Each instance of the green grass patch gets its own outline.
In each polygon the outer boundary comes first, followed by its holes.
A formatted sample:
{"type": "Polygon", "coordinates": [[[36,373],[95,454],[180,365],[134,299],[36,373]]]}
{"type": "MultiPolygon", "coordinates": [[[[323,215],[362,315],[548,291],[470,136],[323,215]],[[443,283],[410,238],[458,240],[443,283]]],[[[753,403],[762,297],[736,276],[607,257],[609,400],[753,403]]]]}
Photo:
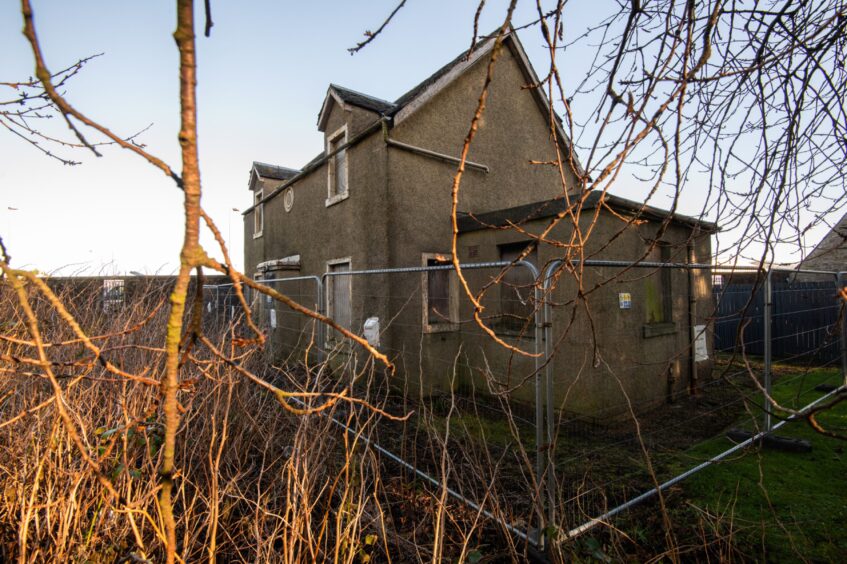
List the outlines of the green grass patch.
{"type": "MultiPolygon", "coordinates": [[[[455,436],[463,436],[484,444],[493,444],[502,447],[515,444],[517,442],[508,422],[505,417],[496,420],[470,413],[453,413],[450,419],[451,434],[455,436]]],[[[531,451],[535,449],[534,429],[519,427],[520,441],[526,449],[531,451]]],[[[443,435],[446,427],[446,416],[432,415],[430,422],[439,434],[443,435]]]]}
{"type": "MultiPolygon", "coordinates": [[[[707,537],[729,540],[735,549],[751,559],[778,562],[809,561],[841,561],[847,552],[847,462],[845,441],[827,437],[816,432],[805,421],[789,422],[776,433],[781,436],[805,439],[812,443],[812,453],[788,453],[768,449],[750,448],[708,468],[683,483],[682,490],[689,503],[673,519],[692,526],[698,521],[706,527],[707,537]]],[[[819,383],[839,384],[841,376],[834,370],[818,370],[805,373],[783,374],[773,386],[774,398],[792,408],[801,408],[824,394],[813,389],[819,383]]],[[[716,437],[690,449],[673,463],[681,471],[723,451],[733,445],[726,437],[716,437]]],[[[843,434],[847,428],[847,402],[819,415],[820,424],[843,434]]],[[[761,418],[761,411],[755,410],[755,419],[746,417],[736,426],[753,429],[761,418]]]]}

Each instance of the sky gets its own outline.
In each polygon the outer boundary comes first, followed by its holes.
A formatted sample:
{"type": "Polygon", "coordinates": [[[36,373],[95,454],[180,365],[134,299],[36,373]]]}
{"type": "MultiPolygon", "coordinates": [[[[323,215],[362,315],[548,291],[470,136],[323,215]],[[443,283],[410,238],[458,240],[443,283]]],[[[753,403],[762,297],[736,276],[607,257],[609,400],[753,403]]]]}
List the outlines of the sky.
{"type": "MultiPolygon", "coordinates": [[[[316,128],[316,118],[330,82],[392,101],[469,46],[477,1],[410,0],[377,40],[352,57],[347,50],[363,38],[363,31],[377,28],[396,4],[396,0],[294,2],[276,1],[230,2],[212,0],[214,27],[210,38],[202,37],[202,2],[198,2],[198,114],[203,203],[227,239],[236,266],[243,264],[242,211],[252,203],[246,183],[252,160],[299,168],[322,150],[323,135],[316,128]]],[[[103,147],[100,159],[83,150],[56,149],[59,154],[83,162],[71,168],[48,158],[4,130],[0,132],[0,231],[15,265],[52,273],[85,274],[172,273],[176,269],[183,225],[181,196],[173,181],[135,155],[115,147],[103,147]]],[[[65,88],[67,99],[81,111],[124,137],[145,130],[136,140],[179,171],[178,54],[171,35],[176,24],[173,2],[137,2],[110,0],[33,0],[34,17],[48,66],[53,72],[100,52],[65,88]]],[[[0,59],[3,81],[22,80],[33,74],[32,56],[23,35],[18,3],[0,2],[0,59]]],[[[536,30],[523,31],[520,37],[536,69],[546,68],[548,58],[536,30]]],[[[480,30],[487,32],[499,26],[505,13],[506,0],[489,0],[481,17],[480,30]]],[[[568,25],[577,28],[596,17],[597,3],[582,3],[566,12],[568,25]]],[[[518,2],[515,25],[535,18],[534,2],[518,2]]],[[[45,123],[45,131],[70,138],[62,123],[45,123]]],[[[580,64],[581,53],[571,52],[560,68],[580,64]]],[[[0,100],[9,96],[1,89],[0,100]]]]}

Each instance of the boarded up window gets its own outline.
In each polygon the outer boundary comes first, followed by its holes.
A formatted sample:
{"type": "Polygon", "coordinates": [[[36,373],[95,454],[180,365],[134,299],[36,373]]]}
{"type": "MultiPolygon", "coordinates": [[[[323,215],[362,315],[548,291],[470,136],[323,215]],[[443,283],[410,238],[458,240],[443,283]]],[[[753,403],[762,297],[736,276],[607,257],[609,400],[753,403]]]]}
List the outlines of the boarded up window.
{"type": "Polygon", "coordinates": [[[330,183],[329,197],[347,194],[347,166],[346,149],[338,149],[347,143],[346,129],[341,131],[329,140],[327,149],[329,154],[335,153],[330,159],[329,165],[330,183]]]}
{"type": "Polygon", "coordinates": [[[428,270],[421,272],[422,316],[423,332],[428,333],[439,333],[459,330],[459,314],[458,285],[449,254],[435,253],[422,253],[422,266],[429,267],[447,267],[437,270],[428,270]]]}
{"type": "MultiPolygon", "coordinates": [[[[440,270],[427,272],[427,323],[431,325],[448,323],[452,322],[450,315],[450,280],[451,270],[440,270]]],[[[448,260],[432,259],[427,259],[427,266],[433,266],[446,265],[450,264],[448,260]]]]}
{"type": "MultiPolygon", "coordinates": [[[[329,316],[335,320],[338,324],[345,328],[350,328],[352,324],[351,295],[351,275],[328,276],[328,310],[329,316]]],[[[350,261],[332,263],[328,267],[328,272],[333,273],[350,272],[350,261]]]]}
{"type": "MultiPolygon", "coordinates": [[[[673,322],[672,278],[672,268],[662,268],[645,279],[647,323],[668,323],[673,322]]],[[[671,262],[671,248],[667,243],[657,242],[646,259],[651,262],[671,262]]]]}
{"type": "Polygon", "coordinates": [[[257,189],[254,193],[254,233],[253,231],[254,236],[258,236],[262,234],[263,228],[263,204],[261,203],[263,195],[263,189],[257,189]]]}
{"type": "MultiPolygon", "coordinates": [[[[510,268],[503,278],[500,290],[500,308],[501,318],[498,324],[498,329],[510,333],[522,333],[527,336],[532,336],[531,328],[535,310],[533,301],[534,287],[535,281],[531,272],[526,267],[517,265],[510,268]]],[[[537,266],[537,250],[533,242],[519,242],[499,246],[501,261],[516,261],[528,247],[533,246],[523,260],[537,266]]]]}

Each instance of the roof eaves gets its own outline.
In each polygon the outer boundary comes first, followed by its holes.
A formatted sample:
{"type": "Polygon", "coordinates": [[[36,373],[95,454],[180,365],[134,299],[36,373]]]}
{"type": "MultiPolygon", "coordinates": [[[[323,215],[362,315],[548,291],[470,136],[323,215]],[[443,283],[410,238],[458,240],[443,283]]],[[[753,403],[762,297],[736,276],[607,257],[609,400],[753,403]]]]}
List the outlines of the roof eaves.
{"type": "Polygon", "coordinates": [[[326,124],[330,111],[331,105],[333,102],[341,105],[343,109],[348,109],[348,107],[338,94],[331,83],[327,90],[327,93],[323,102],[320,112],[319,111],[317,126],[319,131],[325,131],[326,124]]]}
{"type": "Polygon", "coordinates": [[[602,192],[592,192],[589,197],[586,203],[590,200],[592,208],[597,206],[601,201],[610,207],[620,210],[634,213],[636,217],[650,217],[661,220],[668,219],[675,222],[690,225],[688,226],[697,227],[704,231],[713,233],[719,231],[717,224],[713,222],[706,221],[701,218],[686,215],[631,200],[610,194],[602,194],[602,192]]]}
{"type": "MultiPolygon", "coordinates": [[[[504,227],[511,223],[520,224],[530,221],[552,217],[566,210],[569,202],[573,202],[578,197],[575,192],[567,200],[563,197],[478,214],[466,213],[457,218],[459,232],[468,232],[482,230],[492,227],[504,227]]],[[[704,231],[713,233],[719,230],[715,223],[657,208],[608,194],[603,195],[599,192],[591,192],[583,203],[582,210],[593,209],[602,202],[606,205],[619,211],[634,213],[636,217],[649,217],[661,220],[665,219],[699,228],[704,231]]]]}

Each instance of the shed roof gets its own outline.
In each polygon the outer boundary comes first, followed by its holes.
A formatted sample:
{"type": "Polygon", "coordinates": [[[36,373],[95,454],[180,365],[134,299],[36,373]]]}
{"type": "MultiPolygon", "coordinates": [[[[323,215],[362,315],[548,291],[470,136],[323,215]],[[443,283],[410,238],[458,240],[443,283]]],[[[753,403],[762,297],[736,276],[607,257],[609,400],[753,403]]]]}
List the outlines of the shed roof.
{"type": "MultiPolygon", "coordinates": [[[[535,220],[553,217],[568,209],[568,203],[564,197],[557,198],[478,214],[464,212],[457,218],[459,232],[469,232],[487,229],[493,227],[505,227],[511,223],[520,224],[535,220]]],[[[583,210],[595,208],[602,203],[620,212],[634,214],[638,218],[664,220],[669,218],[673,222],[697,227],[708,232],[718,232],[717,224],[694,217],[684,215],[616,196],[595,191],[588,194],[582,207],[583,210]]],[[[575,193],[572,198],[577,198],[575,193]]]]}

